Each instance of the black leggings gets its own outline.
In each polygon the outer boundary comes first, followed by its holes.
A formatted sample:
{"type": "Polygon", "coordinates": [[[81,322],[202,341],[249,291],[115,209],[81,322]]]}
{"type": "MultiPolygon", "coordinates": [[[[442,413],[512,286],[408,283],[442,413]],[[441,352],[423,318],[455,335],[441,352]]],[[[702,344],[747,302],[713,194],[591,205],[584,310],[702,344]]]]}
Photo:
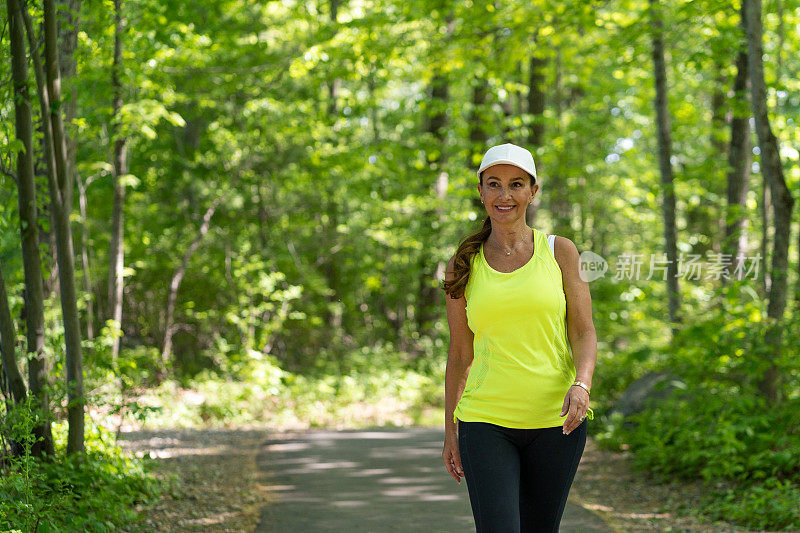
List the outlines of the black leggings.
{"type": "Polygon", "coordinates": [[[572,482],[585,446],[587,421],[585,420],[568,435],[563,435],[562,426],[537,429],[516,429],[483,422],[458,422],[459,451],[476,526],[477,533],[494,533],[557,532],[572,482]]]}

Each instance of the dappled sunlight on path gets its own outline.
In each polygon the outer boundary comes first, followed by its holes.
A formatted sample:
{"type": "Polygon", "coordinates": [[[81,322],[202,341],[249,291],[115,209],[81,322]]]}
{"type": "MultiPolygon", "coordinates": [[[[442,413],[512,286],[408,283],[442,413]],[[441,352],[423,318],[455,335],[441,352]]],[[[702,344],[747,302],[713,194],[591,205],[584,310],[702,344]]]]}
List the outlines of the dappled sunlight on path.
{"type": "MultiPolygon", "coordinates": [[[[475,530],[465,481],[458,485],[445,470],[441,458],[444,434],[441,428],[410,427],[352,431],[329,431],[323,430],[277,434],[265,442],[258,457],[259,468],[264,472],[264,483],[274,502],[263,509],[259,526],[256,531],[389,531],[462,532],[475,530]]],[[[569,502],[562,523],[561,531],[609,531],[597,516],[569,502]]]]}
{"type": "Polygon", "coordinates": [[[266,503],[268,495],[258,486],[258,472],[256,466],[256,453],[267,432],[262,430],[230,429],[160,429],[124,432],[120,443],[125,449],[138,456],[148,455],[154,459],[154,471],[158,477],[176,477],[177,487],[149,506],[139,508],[144,514],[141,521],[123,529],[123,531],[170,532],[196,531],[213,532],[252,531],[258,520],[258,510],[266,503]]]}

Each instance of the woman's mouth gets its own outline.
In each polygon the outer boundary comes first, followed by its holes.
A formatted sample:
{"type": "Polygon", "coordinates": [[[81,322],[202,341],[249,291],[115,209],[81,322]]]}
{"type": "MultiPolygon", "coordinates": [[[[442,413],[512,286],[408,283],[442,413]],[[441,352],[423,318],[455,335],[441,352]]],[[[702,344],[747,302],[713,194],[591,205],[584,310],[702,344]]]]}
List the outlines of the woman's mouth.
{"type": "Polygon", "coordinates": [[[507,212],[512,210],[515,206],[505,206],[495,205],[496,209],[502,212],[507,212]]]}

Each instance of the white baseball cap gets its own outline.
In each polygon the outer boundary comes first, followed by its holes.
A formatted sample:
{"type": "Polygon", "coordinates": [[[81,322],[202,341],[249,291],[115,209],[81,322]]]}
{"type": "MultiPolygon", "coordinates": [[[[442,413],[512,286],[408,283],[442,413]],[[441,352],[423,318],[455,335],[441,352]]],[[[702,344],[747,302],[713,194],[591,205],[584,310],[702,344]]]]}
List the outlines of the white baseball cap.
{"type": "Polygon", "coordinates": [[[498,164],[508,164],[516,166],[527,172],[536,179],[537,177],[533,156],[529,150],[510,143],[489,147],[483,158],[480,167],[477,172],[478,176],[487,168],[498,164]]]}

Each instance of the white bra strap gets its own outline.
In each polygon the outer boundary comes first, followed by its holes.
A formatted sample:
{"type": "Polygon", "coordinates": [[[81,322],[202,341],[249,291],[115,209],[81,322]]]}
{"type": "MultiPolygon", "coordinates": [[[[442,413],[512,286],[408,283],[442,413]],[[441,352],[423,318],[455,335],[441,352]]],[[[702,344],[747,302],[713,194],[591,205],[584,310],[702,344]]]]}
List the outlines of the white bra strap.
{"type": "Polygon", "coordinates": [[[551,251],[553,254],[555,257],[554,248],[555,235],[552,234],[547,236],[547,241],[551,251]]]}

